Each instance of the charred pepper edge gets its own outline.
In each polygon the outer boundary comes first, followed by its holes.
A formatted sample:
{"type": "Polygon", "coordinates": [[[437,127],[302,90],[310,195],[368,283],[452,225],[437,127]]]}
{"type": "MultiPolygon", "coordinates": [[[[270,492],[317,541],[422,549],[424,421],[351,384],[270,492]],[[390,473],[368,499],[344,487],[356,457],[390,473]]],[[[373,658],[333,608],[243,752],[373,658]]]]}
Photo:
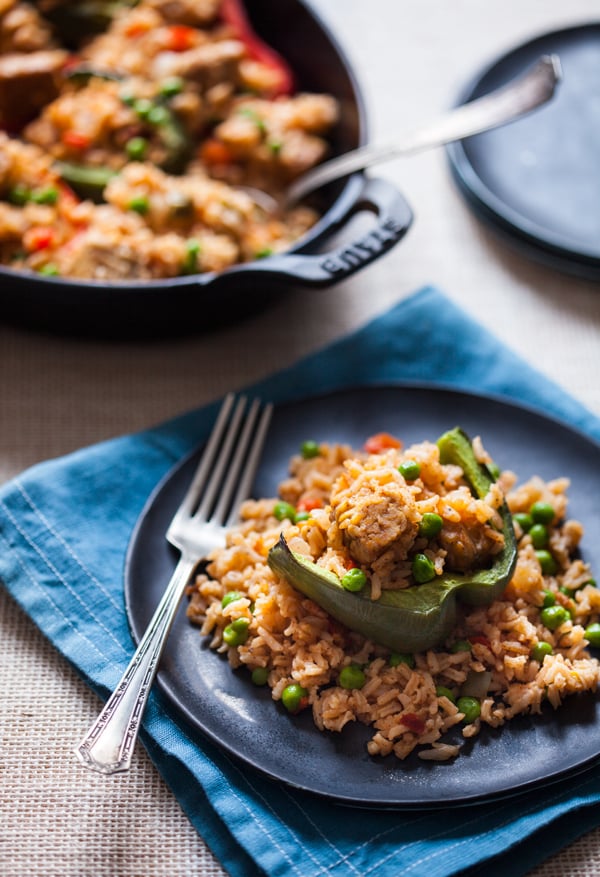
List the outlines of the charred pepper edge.
{"type": "Polygon", "coordinates": [[[88,166],[81,164],[60,161],[56,163],[55,167],[61,178],[65,182],[81,197],[91,200],[97,203],[102,202],[104,190],[112,178],[116,176],[117,172],[105,166],[88,166]]]}
{"type": "MultiPolygon", "coordinates": [[[[304,557],[292,552],[282,534],[278,543],[269,552],[268,563],[272,570],[315,602],[342,624],[376,642],[396,651],[421,651],[439,644],[449,632],[455,622],[457,600],[475,605],[489,604],[501,594],[512,576],[516,562],[516,542],[509,512],[505,504],[500,511],[506,544],[492,567],[469,574],[446,573],[427,583],[398,591],[385,591],[377,601],[371,600],[367,589],[360,593],[346,592],[337,576],[304,557]]],[[[444,461],[464,465],[465,478],[478,498],[486,496],[493,480],[486,468],[477,462],[468,436],[460,428],[444,433],[438,443],[444,461]]]]}
{"type": "MultiPolygon", "coordinates": [[[[502,593],[514,573],[517,557],[517,542],[510,512],[507,505],[504,501],[499,509],[505,545],[490,568],[477,571],[469,575],[469,583],[456,574],[445,574],[450,578],[459,578],[464,583],[460,595],[461,601],[474,605],[487,605],[502,593]],[[490,600],[486,598],[486,586],[494,593],[490,600]]],[[[478,462],[475,456],[470,438],[459,426],[441,435],[437,442],[440,453],[440,460],[443,464],[452,463],[460,466],[469,485],[479,499],[484,499],[495,481],[487,466],[478,462]]]]}

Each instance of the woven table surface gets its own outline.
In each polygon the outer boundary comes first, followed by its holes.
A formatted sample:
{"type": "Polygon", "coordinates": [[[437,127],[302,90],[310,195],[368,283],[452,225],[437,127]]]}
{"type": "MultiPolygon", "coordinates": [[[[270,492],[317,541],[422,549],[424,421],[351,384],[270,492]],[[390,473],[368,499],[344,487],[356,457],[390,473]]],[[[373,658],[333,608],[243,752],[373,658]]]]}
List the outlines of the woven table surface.
{"type": "MultiPolygon", "coordinates": [[[[263,314],[214,334],[149,344],[85,342],[0,325],[0,481],[6,481],[29,465],[123,433],[136,431],[197,406],[286,365],[357,326],[425,284],[435,284],[528,361],[600,416],[600,286],[567,277],[525,260],[502,245],[471,216],[451,182],[444,154],[438,151],[386,166],[377,173],[396,182],[416,211],[416,223],[404,243],[356,277],[326,292],[294,292],[263,314]]],[[[110,781],[82,769],[71,749],[98,712],[99,702],[4,591],[0,589],[0,660],[2,691],[0,727],[0,874],[10,877],[218,876],[224,873],[140,748],[131,771],[110,781]]],[[[369,0],[314,0],[314,4],[348,53],[364,90],[374,139],[384,141],[447,108],[464,82],[490,58],[519,42],[546,30],[596,18],[598,5],[592,0],[486,0],[369,0]]],[[[581,877],[600,873],[600,828],[537,867],[534,877],[581,877]]]]}

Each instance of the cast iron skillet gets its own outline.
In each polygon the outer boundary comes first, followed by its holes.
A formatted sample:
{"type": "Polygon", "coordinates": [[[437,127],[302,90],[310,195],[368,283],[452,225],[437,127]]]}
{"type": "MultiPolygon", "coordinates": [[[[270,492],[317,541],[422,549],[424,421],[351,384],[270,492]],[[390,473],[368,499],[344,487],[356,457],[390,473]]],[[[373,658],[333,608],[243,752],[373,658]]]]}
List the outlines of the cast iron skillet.
{"type": "MultiPolygon", "coordinates": [[[[259,310],[291,287],[327,287],[355,273],[394,246],[404,236],[412,221],[411,209],[399,192],[388,182],[357,174],[324,189],[320,196],[321,219],[293,248],[282,254],[220,272],[163,280],[102,283],[47,277],[0,267],[0,319],[68,334],[129,337],[208,329],[237,320],[259,310]],[[356,213],[366,210],[374,214],[373,225],[353,239],[326,251],[326,242],[347,225],[356,213]]],[[[289,61],[297,77],[299,89],[332,93],[341,103],[341,121],[333,135],[334,155],[354,148],[366,142],[366,129],[364,103],[348,60],[324,25],[302,0],[247,0],[247,9],[257,32],[289,61]]]]}

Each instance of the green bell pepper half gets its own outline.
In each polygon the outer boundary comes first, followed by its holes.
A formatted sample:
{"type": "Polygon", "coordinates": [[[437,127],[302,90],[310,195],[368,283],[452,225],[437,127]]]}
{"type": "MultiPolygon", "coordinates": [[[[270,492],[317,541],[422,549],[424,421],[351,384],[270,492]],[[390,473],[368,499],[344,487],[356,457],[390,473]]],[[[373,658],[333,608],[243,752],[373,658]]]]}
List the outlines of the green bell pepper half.
{"type": "MultiPolygon", "coordinates": [[[[377,600],[371,600],[369,586],[356,594],[343,588],[338,577],[305,557],[291,551],[282,533],[279,541],[269,552],[268,563],[273,571],[319,605],[333,617],[350,629],[396,652],[411,652],[420,651],[439,645],[447,636],[456,622],[457,601],[473,605],[488,605],[500,596],[513,575],[517,554],[516,541],[508,508],[504,503],[500,510],[505,544],[489,568],[463,573],[448,571],[423,584],[395,591],[384,591],[377,600]]],[[[486,496],[494,480],[488,468],[477,461],[469,437],[457,427],[442,436],[438,441],[441,462],[459,465],[474,495],[481,499],[486,496]]]]}

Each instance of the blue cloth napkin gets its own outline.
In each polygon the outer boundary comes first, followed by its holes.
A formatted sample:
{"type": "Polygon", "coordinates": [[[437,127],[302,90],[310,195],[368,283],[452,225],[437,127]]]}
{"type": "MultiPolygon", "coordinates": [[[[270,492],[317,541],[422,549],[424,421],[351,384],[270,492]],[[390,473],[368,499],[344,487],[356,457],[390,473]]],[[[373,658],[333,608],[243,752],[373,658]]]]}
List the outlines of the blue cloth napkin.
{"type": "MultiPolygon", "coordinates": [[[[154,693],[147,712],[142,741],[192,822],[233,877],[264,874],[280,877],[362,877],[390,875],[444,877],[464,872],[520,875],[600,821],[600,768],[518,798],[440,812],[381,812],[348,809],[291,789],[255,774],[201,738],[192,740],[160,694],[154,693]]],[[[211,405],[139,434],[122,437],[37,466],[4,487],[0,494],[0,578],[22,607],[97,692],[106,697],[120,677],[133,650],[124,609],[122,583],[124,557],[133,526],[152,488],[174,463],[207,435],[218,405],[211,405]]],[[[526,402],[600,440],[600,420],[521,360],[435,289],[426,287],[363,328],[252,388],[275,402],[352,385],[403,382],[429,382],[492,393],[526,402]]]]}

